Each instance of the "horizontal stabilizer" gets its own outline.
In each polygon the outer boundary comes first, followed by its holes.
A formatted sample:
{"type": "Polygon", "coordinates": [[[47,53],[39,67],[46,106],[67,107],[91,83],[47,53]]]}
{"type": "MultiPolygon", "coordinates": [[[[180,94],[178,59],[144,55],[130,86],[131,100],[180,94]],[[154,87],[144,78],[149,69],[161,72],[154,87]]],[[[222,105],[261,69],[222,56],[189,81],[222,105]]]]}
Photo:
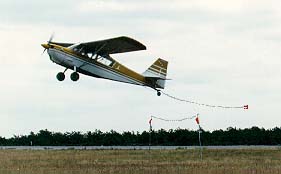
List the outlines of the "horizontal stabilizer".
{"type": "Polygon", "coordinates": [[[150,79],[161,80],[171,80],[173,79],[169,79],[160,77],[151,77],[145,76],[146,79],[150,79]]]}

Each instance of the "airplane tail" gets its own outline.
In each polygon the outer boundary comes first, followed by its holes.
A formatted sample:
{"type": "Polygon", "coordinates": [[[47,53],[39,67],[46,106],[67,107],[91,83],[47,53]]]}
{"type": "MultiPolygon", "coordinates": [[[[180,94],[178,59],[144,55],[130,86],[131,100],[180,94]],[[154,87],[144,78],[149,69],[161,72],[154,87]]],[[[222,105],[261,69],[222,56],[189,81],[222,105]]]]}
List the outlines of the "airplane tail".
{"type": "Polygon", "coordinates": [[[168,61],[164,60],[160,58],[158,58],[143,74],[151,85],[152,85],[153,88],[159,88],[164,89],[165,85],[166,77],[167,73],[168,61]]]}

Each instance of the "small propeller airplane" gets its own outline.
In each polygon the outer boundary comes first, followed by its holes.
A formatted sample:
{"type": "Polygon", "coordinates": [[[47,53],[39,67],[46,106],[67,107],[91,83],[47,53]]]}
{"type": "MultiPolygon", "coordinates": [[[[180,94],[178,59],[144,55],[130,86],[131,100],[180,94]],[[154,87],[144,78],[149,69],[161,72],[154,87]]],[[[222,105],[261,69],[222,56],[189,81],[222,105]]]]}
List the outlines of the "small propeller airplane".
{"type": "Polygon", "coordinates": [[[126,67],[115,60],[111,56],[111,54],[122,53],[142,50],[146,50],[146,46],[139,42],[131,38],[124,36],[109,39],[90,42],[78,43],[66,43],[52,42],[53,38],[53,34],[47,43],[41,46],[45,48],[43,53],[47,50],[48,55],[53,62],[66,68],[63,72],[59,72],[56,77],[59,81],[63,81],[65,78],[65,72],[69,69],[74,71],[70,77],[72,81],[77,81],[79,78],[79,73],[93,77],[106,79],[136,85],[147,86],[157,91],[157,96],[161,95],[160,89],[164,89],[166,80],[168,62],[160,58],[155,61],[144,73],[140,74],[126,67]]]}

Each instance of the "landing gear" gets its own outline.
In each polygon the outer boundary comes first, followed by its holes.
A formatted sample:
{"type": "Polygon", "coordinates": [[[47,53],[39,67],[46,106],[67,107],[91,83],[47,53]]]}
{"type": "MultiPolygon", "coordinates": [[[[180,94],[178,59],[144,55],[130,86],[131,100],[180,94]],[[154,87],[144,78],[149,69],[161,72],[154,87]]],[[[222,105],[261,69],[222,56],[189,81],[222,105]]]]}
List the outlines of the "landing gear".
{"type": "Polygon", "coordinates": [[[56,77],[58,81],[63,81],[65,78],[65,74],[63,72],[59,72],[56,77]]]}
{"type": "Polygon", "coordinates": [[[79,74],[77,72],[73,72],[70,77],[72,81],[77,81],[79,78],[79,74]]]}
{"type": "Polygon", "coordinates": [[[63,71],[65,72],[59,72],[56,77],[58,81],[63,81],[65,78],[65,74],[64,73],[66,72],[67,68],[63,71]]]}
{"type": "MultiPolygon", "coordinates": [[[[74,72],[70,74],[72,75],[70,77],[72,81],[77,81],[79,79],[79,75],[76,70],[76,67],[74,67],[74,72]]],[[[56,77],[57,77],[58,81],[63,81],[65,78],[65,73],[67,69],[67,68],[63,71],[65,72],[59,72],[56,77]]]]}
{"type": "Polygon", "coordinates": [[[161,91],[157,90],[157,96],[161,96],[161,91]]]}

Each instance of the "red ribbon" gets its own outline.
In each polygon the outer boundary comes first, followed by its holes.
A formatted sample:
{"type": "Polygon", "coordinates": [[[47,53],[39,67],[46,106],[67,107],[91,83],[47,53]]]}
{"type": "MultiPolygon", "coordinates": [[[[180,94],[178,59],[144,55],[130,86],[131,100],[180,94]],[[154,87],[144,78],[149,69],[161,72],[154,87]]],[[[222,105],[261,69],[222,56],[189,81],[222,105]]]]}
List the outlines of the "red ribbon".
{"type": "Polygon", "coordinates": [[[199,123],[199,117],[196,117],[195,121],[196,121],[198,125],[199,123]]]}

